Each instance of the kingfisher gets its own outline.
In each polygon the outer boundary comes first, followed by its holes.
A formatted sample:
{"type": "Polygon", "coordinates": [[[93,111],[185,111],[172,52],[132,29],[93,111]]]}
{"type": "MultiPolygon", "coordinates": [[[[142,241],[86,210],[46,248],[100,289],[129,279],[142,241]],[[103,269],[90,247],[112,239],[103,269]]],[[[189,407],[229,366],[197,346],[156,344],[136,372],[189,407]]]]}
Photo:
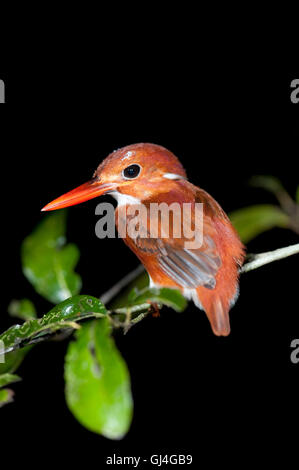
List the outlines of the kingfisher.
{"type": "MultiPolygon", "coordinates": [[[[160,232],[158,237],[151,237],[147,221],[142,228],[145,236],[133,236],[126,233],[124,241],[140,260],[149,275],[150,285],[159,288],[164,287],[178,289],[187,299],[192,300],[198,308],[205,311],[215,336],[227,336],[230,332],[229,312],[239,295],[238,278],[239,269],[244,261],[245,249],[237,233],[226,214],[217,202],[207,192],[188,181],[186,173],[178,158],[170,151],[159,145],[148,143],[138,143],[121,148],[108,155],[98,167],[90,181],[63,195],[46,205],[41,211],[50,211],[74,205],[105,194],[110,194],[118,201],[115,217],[117,228],[119,223],[118,211],[142,204],[148,209],[154,203],[178,204],[182,207],[186,202],[191,208],[191,221],[194,225],[196,202],[203,205],[201,244],[194,247],[186,244],[185,230],[178,238],[171,230],[167,237],[163,237],[160,232]]],[[[175,213],[169,225],[175,225],[175,213]]]]}

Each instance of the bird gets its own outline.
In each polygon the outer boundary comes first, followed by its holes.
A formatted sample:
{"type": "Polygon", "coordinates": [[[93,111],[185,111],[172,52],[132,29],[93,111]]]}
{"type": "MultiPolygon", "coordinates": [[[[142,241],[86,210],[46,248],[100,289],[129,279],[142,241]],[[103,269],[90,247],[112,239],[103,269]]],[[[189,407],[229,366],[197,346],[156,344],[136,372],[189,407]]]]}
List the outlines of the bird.
{"type": "MultiPolygon", "coordinates": [[[[191,209],[191,226],[195,228],[195,208],[198,203],[202,205],[202,236],[200,246],[187,246],[184,231],[181,237],[175,237],[173,231],[163,238],[160,231],[156,237],[152,237],[147,222],[144,222],[137,237],[125,234],[124,241],[140,260],[149,275],[150,286],[160,288],[165,287],[180,290],[183,296],[192,301],[198,308],[206,313],[214,334],[218,336],[227,336],[230,332],[230,322],[229,313],[239,296],[239,271],[245,256],[245,248],[225,212],[212,196],[202,189],[189,182],[186,172],[178,158],[170,151],[159,145],[151,143],[138,143],[123,147],[114,151],[105,158],[95,171],[90,181],[59,197],[45,206],[41,211],[50,211],[71,206],[105,194],[111,194],[118,202],[115,214],[116,225],[119,230],[119,220],[123,221],[119,214],[141,204],[149,210],[151,205],[165,203],[169,205],[175,203],[181,207],[186,203],[191,209]]],[[[176,213],[173,214],[169,229],[174,228],[176,213]]],[[[184,225],[185,219],[177,224],[184,225]]],[[[133,218],[128,217],[127,223],[133,218]]]]}

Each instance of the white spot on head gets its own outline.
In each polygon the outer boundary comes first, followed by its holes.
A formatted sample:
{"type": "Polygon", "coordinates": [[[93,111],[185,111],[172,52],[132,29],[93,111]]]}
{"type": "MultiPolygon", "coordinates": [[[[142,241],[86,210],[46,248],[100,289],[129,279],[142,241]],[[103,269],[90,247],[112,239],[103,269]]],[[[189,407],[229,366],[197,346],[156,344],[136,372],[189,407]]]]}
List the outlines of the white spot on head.
{"type": "Polygon", "coordinates": [[[128,151],[121,159],[122,161],[127,159],[131,157],[133,154],[133,152],[132,151],[128,151]]]}

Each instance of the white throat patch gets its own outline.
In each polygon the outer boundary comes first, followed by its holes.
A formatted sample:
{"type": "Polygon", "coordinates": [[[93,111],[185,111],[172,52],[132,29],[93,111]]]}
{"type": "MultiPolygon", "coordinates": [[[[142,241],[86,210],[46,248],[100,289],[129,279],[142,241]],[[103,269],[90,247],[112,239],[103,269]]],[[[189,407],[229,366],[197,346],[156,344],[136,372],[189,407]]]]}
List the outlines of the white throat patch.
{"type": "Polygon", "coordinates": [[[130,204],[140,204],[140,199],[134,197],[129,195],[123,194],[117,191],[112,191],[108,193],[113,196],[116,200],[118,204],[118,206],[122,206],[130,204]]]}

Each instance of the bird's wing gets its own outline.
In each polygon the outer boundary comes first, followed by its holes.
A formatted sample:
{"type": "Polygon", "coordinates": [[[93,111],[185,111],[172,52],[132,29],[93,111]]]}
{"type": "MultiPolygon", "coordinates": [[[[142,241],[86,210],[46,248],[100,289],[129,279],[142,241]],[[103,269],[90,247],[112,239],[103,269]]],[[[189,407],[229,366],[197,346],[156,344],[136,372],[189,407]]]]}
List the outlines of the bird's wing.
{"type": "Polygon", "coordinates": [[[215,247],[213,241],[210,237],[206,237],[205,244],[199,249],[189,249],[182,247],[179,249],[172,244],[163,239],[157,239],[158,251],[158,262],[162,270],[173,280],[182,287],[191,289],[199,286],[203,286],[210,289],[214,288],[216,284],[215,276],[221,264],[221,260],[215,251],[215,247]]]}
{"type": "MultiPolygon", "coordinates": [[[[211,289],[215,288],[216,282],[215,276],[221,265],[221,259],[214,241],[217,235],[213,218],[215,211],[223,217],[226,217],[219,205],[205,192],[194,187],[186,182],[193,190],[194,197],[193,202],[198,202],[203,203],[203,227],[202,242],[199,248],[190,248],[190,239],[183,237],[174,239],[173,234],[167,238],[151,238],[148,227],[143,226],[141,232],[141,236],[131,240],[137,248],[145,253],[155,255],[156,259],[161,270],[176,283],[184,288],[193,289],[202,286],[211,289]]],[[[195,211],[193,210],[191,217],[191,224],[194,229],[195,225],[195,211]]],[[[184,220],[182,219],[181,234],[185,233],[184,220]]]]}
{"type": "Polygon", "coordinates": [[[213,228],[210,226],[209,221],[205,221],[202,243],[200,247],[195,249],[186,248],[186,242],[191,241],[186,239],[166,238],[137,237],[134,242],[138,249],[148,254],[154,254],[162,271],[170,278],[179,285],[185,288],[191,289],[203,286],[213,290],[216,284],[215,276],[221,265],[221,260],[212,237],[213,228]]]}

